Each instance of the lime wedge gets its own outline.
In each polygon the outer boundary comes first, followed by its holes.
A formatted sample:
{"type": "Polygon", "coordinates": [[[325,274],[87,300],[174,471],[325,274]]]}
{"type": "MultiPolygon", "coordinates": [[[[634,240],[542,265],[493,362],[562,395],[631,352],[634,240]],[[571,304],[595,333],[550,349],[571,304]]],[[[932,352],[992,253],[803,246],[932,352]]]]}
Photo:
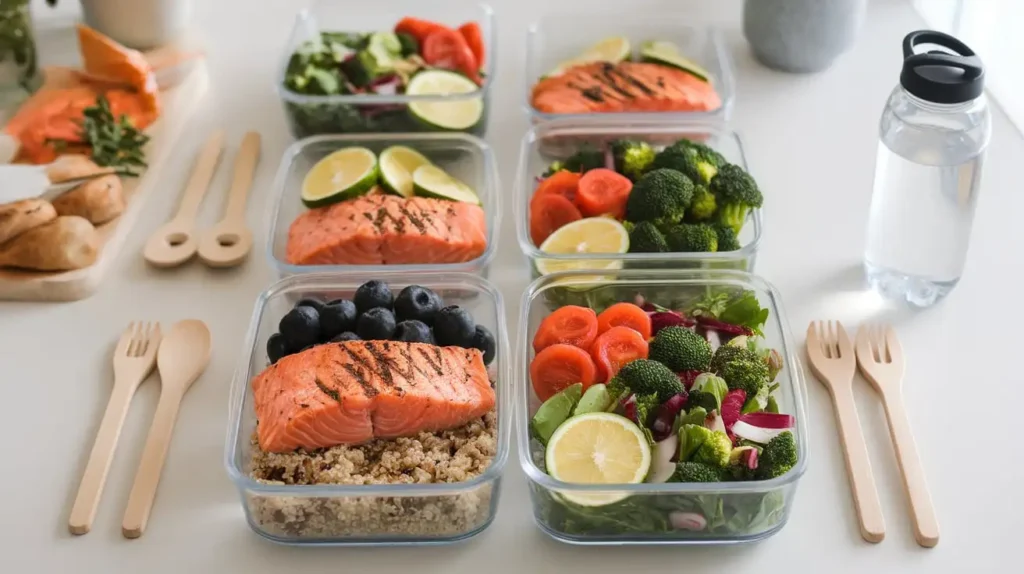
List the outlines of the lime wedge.
{"type": "MultiPolygon", "coordinates": [[[[477,97],[450,101],[414,101],[409,104],[410,112],[418,119],[435,128],[462,131],[470,129],[480,122],[483,115],[484,106],[482,97],[477,97]]],[[[419,96],[424,95],[446,95],[471,93],[479,89],[476,83],[462,75],[444,70],[427,70],[415,75],[407,85],[406,94],[419,96]]]]}
{"type": "MultiPolygon", "coordinates": [[[[565,482],[581,484],[638,484],[643,482],[651,465],[651,449],[642,431],[629,419],[613,413],[593,412],[568,418],[552,435],[545,451],[545,462],[547,471],[552,477],[565,482]]],[[[560,491],[561,496],[573,503],[589,506],[609,504],[630,496],[627,492],[619,491],[597,492],[574,492],[560,491]]]]}
{"type": "Polygon", "coordinates": [[[419,166],[412,174],[413,186],[415,195],[421,196],[480,205],[480,199],[468,185],[451,176],[436,166],[429,164],[419,166]]]}
{"type": "Polygon", "coordinates": [[[412,173],[421,166],[430,164],[429,160],[417,151],[405,146],[392,146],[385,149],[380,155],[379,162],[382,185],[388,192],[405,197],[410,197],[414,195],[412,173]]]}
{"type": "Polygon", "coordinates": [[[301,198],[306,207],[315,208],[360,196],[368,192],[378,183],[378,169],[377,158],[371,150],[360,147],[349,147],[334,152],[318,161],[306,175],[302,183],[301,198]]]}
{"type": "Polygon", "coordinates": [[[556,254],[584,253],[609,255],[607,259],[599,260],[572,260],[538,259],[536,263],[538,270],[541,274],[549,274],[557,271],[585,269],[590,270],[613,270],[622,268],[622,260],[611,256],[628,252],[629,244],[628,233],[623,225],[613,218],[599,216],[578,220],[563,226],[550,235],[539,247],[541,252],[556,254]]]}
{"type": "Polygon", "coordinates": [[[577,57],[563,62],[544,77],[556,76],[563,73],[569,68],[583,64],[595,62],[602,62],[619,63],[631,57],[631,46],[629,41],[626,37],[617,36],[604,39],[589,48],[577,57]]]}
{"type": "Polygon", "coordinates": [[[650,41],[642,44],[640,53],[642,61],[661,64],[680,69],[689,73],[706,82],[710,81],[711,74],[699,65],[681,55],[677,46],[671,42],[663,41],[650,41]]]}

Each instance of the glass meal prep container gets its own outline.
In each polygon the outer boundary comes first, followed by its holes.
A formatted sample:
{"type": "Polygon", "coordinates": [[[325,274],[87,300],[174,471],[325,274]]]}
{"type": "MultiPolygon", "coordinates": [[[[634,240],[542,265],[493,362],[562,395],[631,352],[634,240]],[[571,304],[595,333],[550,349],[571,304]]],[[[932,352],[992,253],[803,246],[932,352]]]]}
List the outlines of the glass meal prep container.
{"type": "Polygon", "coordinates": [[[316,136],[299,140],[286,149],[274,180],[266,218],[267,239],[266,246],[268,259],[280,276],[316,272],[343,272],[347,273],[396,271],[409,272],[437,272],[460,271],[488,275],[490,263],[495,254],[501,215],[500,184],[493,152],[483,140],[472,135],[456,133],[408,133],[404,134],[361,134],[316,136]],[[300,200],[303,178],[319,160],[337,150],[352,146],[366,147],[379,156],[381,150],[394,145],[408,146],[421,153],[433,163],[474,190],[482,203],[487,227],[487,245],[485,251],[476,259],[461,263],[431,264],[354,265],[350,264],[324,265],[296,265],[287,262],[286,251],[289,228],[294,219],[309,209],[300,200]]]}
{"type": "Polygon", "coordinates": [[[807,467],[808,452],[806,390],[800,366],[778,293],[771,285],[753,274],[731,270],[625,270],[602,273],[559,272],[536,279],[527,289],[522,299],[516,361],[518,436],[520,462],[529,483],[535,521],[542,531],[559,541],[576,544],[722,544],[758,541],[779,532],[787,521],[799,480],[807,467]],[[541,405],[530,384],[529,364],[534,354],[531,343],[541,320],[558,307],[571,304],[601,308],[619,301],[631,301],[641,293],[647,300],[670,308],[703,295],[709,290],[751,290],[770,315],[763,328],[766,345],[779,351],[785,362],[775,381],[781,384],[776,394],[780,412],[795,415],[796,425],[793,431],[798,451],[798,464],[785,474],[771,480],[710,483],[576,484],[559,481],[544,472],[544,446],[529,435],[529,420],[541,405]],[[604,506],[580,506],[563,499],[563,495],[600,493],[624,496],[623,500],[604,506]],[[705,520],[702,530],[672,527],[672,512],[699,513],[705,520]]]}
{"type": "Polygon", "coordinates": [[[482,114],[477,122],[462,131],[482,135],[486,133],[490,81],[494,76],[495,51],[493,10],[486,4],[463,1],[441,4],[401,0],[378,4],[371,10],[352,10],[348,3],[320,0],[297,14],[275,81],[290,130],[295,138],[328,133],[365,133],[435,131],[442,128],[425,121],[409,109],[410,103],[441,104],[481,100],[483,104],[482,114]],[[392,30],[402,17],[411,17],[435,21],[455,28],[466,22],[475,21],[481,28],[485,53],[482,76],[486,80],[475,91],[437,95],[375,94],[311,95],[295,92],[286,87],[285,80],[290,57],[304,42],[318,38],[321,32],[349,32],[368,33],[392,30]]]}
{"type": "Polygon", "coordinates": [[[248,524],[256,533],[274,542],[297,545],[406,545],[450,543],[477,535],[492,522],[498,505],[501,474],[509,452],[513,408],[511,370],[501,294],[492,284],[474,275],[459,273],[426,273],[414,276],[392,273],[370,275],[321,273],[292,276],[279,281],[259,295],[232,383],[225,454],[226,470],[237,488],[248,524]],[[489,328],[496,337],[496,359],[488,366],[488,373],[496,388],[497,427],[496,454],[484,473],[463,482],[420,484],[346,485],[305,485],[271,484],[253,479],[250,473],[255,447],[252,440],[257,424],[250,381],[269,364],[266,349],[267,339],[278,329],[279,319],[303,297],[317,297],[322,299],[351,298],[359,285],[370,279],[384,279],[395,293],[411,283],[431,288],[444,298],[445,303],[460,305],[472,313],[476,322],[489,328]]]}
{"type": "Polygon", "coordinates": [[[665,122],[693,121],[724,124],[730,117],[735,95],[733,64],[720,31],[716,28],[692,26],[681,24],[689,19],[687,15],[661,11],[652,16],[639,15],[636,11],[622,12],[600,11],[590,15],[549,12],[529,26],[526,41],[526,58],[524,106],[533,124],[558,119],[611,118],[626,121],[641,121],[655,119],[665,122]],[[721,102],[720,108],[706,111],[668,112],[624,112],[564,114],[541,112],[532,105],[532,90],[537,81],[564,62],[578,57],[585,51],[605,38],[624,37],[628,39],[634,55],[638,55],[640,46],[645,41],[667,41],[673,43],[682,55],[707,71],[721,102]]]}
{"type": "MultiPolygon", "coordinates": [[[[553,161],[566,159],[584,145],[600,146],[617,139],[631,139],[647,142],[658,149],[685,138],[707,144],[723,155],[729,162],[748,170],[743,146],[737,133],[715,125],[687,123],[675,125],[649,121],[637,122],[593,118],[587,121],[559,120],[535,126],[528,130],[522,140],[515,184],[514,207],[518,240],[535,279],[545,272],[541,270],[561,271],[563,267],[578,269],[581,264],[593,269],[650,268],[680,269],[699,268],[734,269],[753,271],[763,230],[762,209],[750,209],[738,239],[742,248],[732,251],[701,253],[683,252],[606,254],[580,253],[550,254],[540,250],[530,237],[529,205],[541,176],[553,161]]],[[[770,201],[770,192],[762,188],[766,201],[770,201]]]]}

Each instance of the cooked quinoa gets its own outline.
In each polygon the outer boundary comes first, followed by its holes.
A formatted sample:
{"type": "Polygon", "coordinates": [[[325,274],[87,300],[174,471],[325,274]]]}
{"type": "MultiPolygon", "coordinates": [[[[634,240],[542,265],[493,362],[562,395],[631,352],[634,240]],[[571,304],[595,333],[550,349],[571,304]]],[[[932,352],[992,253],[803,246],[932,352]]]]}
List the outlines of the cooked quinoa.
{"type": "MultiPolygon", "coordinates": [[[[366,485],[455,483],[470,480],[484,473],[497,453],[497,418],[494,410],[483,417],[457,428],[435,433],[422,432],[415,436],[384,440],[379,438],[361,445],[336,447],[309,452],[269,453],[260,450],[254,434],[252,441],[253,456],[250,474],[256,480],[267,484],[312,485],[366,485]]],[[[483,526],[491,513],[491,484],[487,483],[470,490],[447,495],[423,497],[316,497],[247,495],[250,513],[257,527],[273,536],[285,538],[329,538],[371,536],[445,537],[467,534],[483,526]]]]}

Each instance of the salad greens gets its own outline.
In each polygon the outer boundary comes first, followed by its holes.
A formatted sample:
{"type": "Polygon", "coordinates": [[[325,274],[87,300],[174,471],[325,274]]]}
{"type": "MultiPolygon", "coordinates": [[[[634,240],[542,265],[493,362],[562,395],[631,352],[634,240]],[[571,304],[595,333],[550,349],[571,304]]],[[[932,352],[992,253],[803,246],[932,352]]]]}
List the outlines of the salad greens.
{"type": "MultiPolygon", "coordinates": [[[[28,92],[34,91],[42,80],[38,72],[36,46],[33,34],[28,0],[0,0],[0,70],[7,68],[13,69],[16,80],[19,87],[28,92]]],[[[0,76],[8,76],[5,71],[0,76]]]]}

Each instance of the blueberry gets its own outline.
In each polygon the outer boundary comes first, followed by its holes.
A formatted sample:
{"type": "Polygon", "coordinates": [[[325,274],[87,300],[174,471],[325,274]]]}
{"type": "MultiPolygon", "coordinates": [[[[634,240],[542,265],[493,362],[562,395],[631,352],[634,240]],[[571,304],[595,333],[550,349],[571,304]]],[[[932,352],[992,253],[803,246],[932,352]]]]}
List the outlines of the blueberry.
{"type": "Polygon", "coordinates": [[[394,339],[398,341],[435,344],[434,336],[429,326],[422,322],[417,320],[407,320],[398,323],[394,335],[394,339]]]}
{"type": "Polygon", "coordinates": [[[347,331],[339,334],[330,340],[330,342],[335,343],[350,341],[357,341],[362,339],[356,334],[353,332],[347,331]]]}
{"type": "Polygon", "coordinates": [[[494,360],[496,353],[496,342],[494,336],[485,326],[476,324],[472,347],[480,350],[483,354],[483,358],[485,365],[489,365],[494,360]]]}
{"type": "Polygon", "coordinates": [[[395,319],[393,314],[390,310],[380,307],[376,307],[368,310],[361,315],[357,322],[356,334],[361,338],[365,340],[390,340],[394,334],[396,327],[395,319]]]}
{"type": "Polygon", "coordinates": [[[356,308],[353,302],[348,300],[338,300],[327,304],[320,312],[320,319],[321,339],[326,341],[345,331],[351,331],[355,329],[357,315],[356,308]]]}
{"type": "Polygon", "coordinates": [[[390,310],[393,304],[393,296],[389,288],[385,282],[378,280],[371,280],[358,287],[353,298],[356,308],[360,314],[365,313],[369,310],[375,308],[384,308],[390,310]]]}
{"type": "Polygon", "coordinates": [[[434,334],[439,344],[446,346],[457,346],[467,348],[472,348],[475,331],[474,319],[468,311],[456,305],[451,305],[438,310],[434,323],[434,334]]]}
{"type": "Polygon", "coordinates": [[[415,320],[431,325],[436,314],[443,305],[440,295],[429,289],[418,285],[410,285],[401,290],[395,300],[394,305],[396,316],[400,321],[415,320]]]}
{"type": "Polygon", "coordinates": [[[291,352],[283,336],[279,333],[274,333],[269,338],[266,345],[266,350],[270,363],[273,364],[291,352]]]}
{"type": "Polygon", "coordinates": [[[302,299],[296,303],[294,307],[304,306],[314,308],[318,313],[322,313],[324,307],[324,303],[320,300],[315,298],[308,297],[302,299]]]}
{"type": "Polygon", "coordinates": [[[290,349],[302,349],[319,341],[320,335],[320,325],[319,314],[315,308],[303,305],[297,306],[288,312],[281,320],[279,324],[279,331],[290,349]]]}

